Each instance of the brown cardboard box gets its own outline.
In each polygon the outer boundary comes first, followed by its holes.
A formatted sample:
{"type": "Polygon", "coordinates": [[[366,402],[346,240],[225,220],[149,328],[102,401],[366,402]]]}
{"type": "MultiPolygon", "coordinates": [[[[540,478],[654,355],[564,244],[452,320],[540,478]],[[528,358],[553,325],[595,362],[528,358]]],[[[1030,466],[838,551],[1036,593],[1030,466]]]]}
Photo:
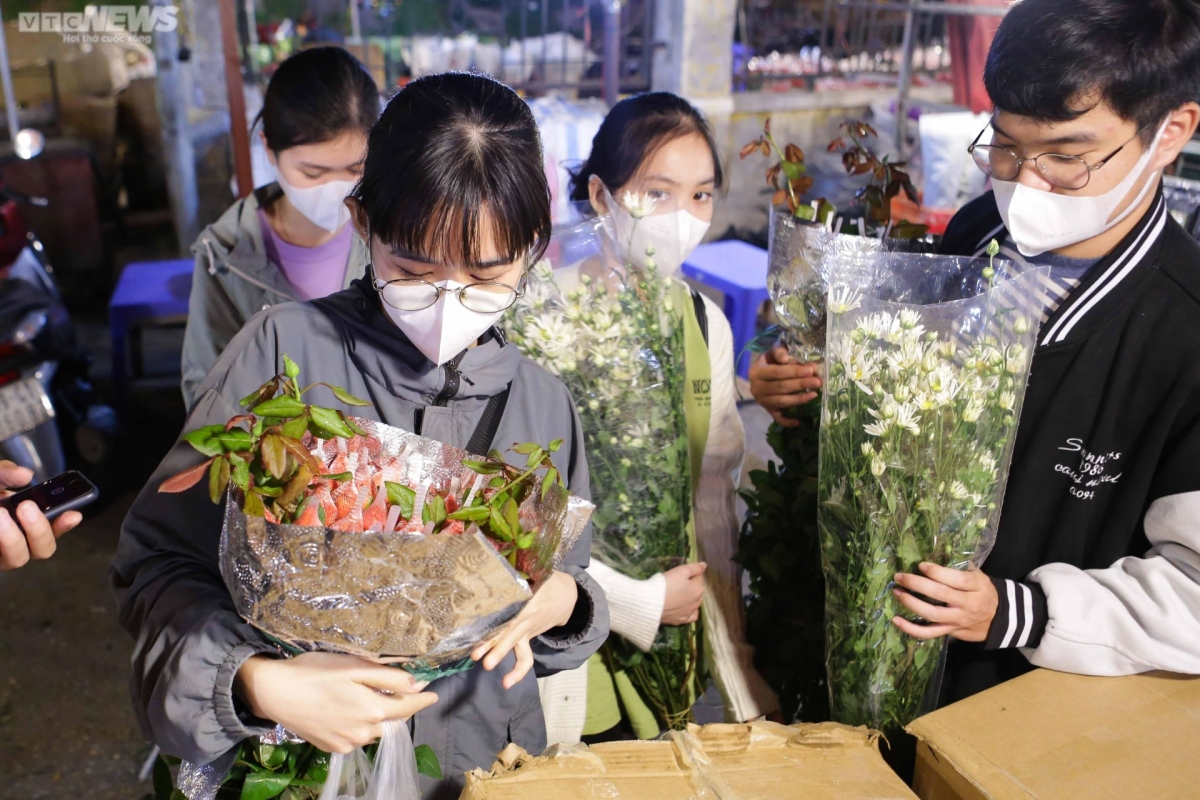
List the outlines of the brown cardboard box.
{"type": "Polygon", "coordinates": [[[1092,677],[1038,670],[915,720],[907,729],[920,740],[914,787],[921,800],[1193,800],[1200,797],[1200,678],[1159,672],[1115,678],[1092,677]]]}
{"type": "Polygon", "coordinates": [[[544,757],[531,757],[511,744],[490,774],[478,769],[469,774],[460,800],[614,800],[650,798],[654,800],[747,800],[796,798],[802,800],[916,800],[912,793],[879,756],[876,737],[867,730],[830,723],[785,726],[765,721],[739,725],[690,726],[689,734],[669,741],[621,742],[549,750],[544,757]]]}

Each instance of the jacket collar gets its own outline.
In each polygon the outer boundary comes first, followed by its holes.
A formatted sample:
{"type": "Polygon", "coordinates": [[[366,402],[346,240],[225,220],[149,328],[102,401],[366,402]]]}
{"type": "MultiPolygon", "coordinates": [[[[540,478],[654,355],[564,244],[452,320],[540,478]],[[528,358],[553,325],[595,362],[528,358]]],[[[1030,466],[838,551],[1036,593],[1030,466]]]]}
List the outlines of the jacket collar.
{"type": "MultiPolygon", "coordinates": [[[[393,393],[415,403],[427,405],[446,387],[448,368],[434,365],[408,339],[383,311],[379,297],[367,277],[354,281],[349,289],[312,302],[314,306],[338,324],[345,338],[347,351],[357,368],[393,393]]],[[[502,392],[514,379],[522,357],[516,349],[494,327],[482,337],[477,345],[460,354],[456,369],[461,377],[456,398],[489,398],[502,392]]]]}
{"type": "MultiPolygon", "coordinates": [[[[1131,289],[1152,269],[1158,258],[1169,216],[1160,183],[1150,209],[1124,239],[1092,268],[1079,286],[1068,294],[1044,323],[1039,334],[1039,346],[1057,344],[1083,337],[1107,317],[1108,312],[1127,300],[1131,289]]],[[[976,256],[980,256],[990,241],[1007,237],[1007,232],[1002,224],[988,232],[979,241],[976,256]]]]}

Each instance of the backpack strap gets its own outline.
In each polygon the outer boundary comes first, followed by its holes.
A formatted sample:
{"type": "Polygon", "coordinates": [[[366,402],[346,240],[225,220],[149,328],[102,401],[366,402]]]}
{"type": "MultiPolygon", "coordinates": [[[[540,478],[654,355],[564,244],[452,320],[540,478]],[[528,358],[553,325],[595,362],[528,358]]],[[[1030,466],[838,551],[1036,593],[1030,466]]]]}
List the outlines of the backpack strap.
{"type": "Polygon", "coordinates": [[[486,407],[466,448],[467,452],[479,456],[484,456],[491,448],[507,403],[511,389],[511,382],[502,392],[490,398],[486,407]]]}

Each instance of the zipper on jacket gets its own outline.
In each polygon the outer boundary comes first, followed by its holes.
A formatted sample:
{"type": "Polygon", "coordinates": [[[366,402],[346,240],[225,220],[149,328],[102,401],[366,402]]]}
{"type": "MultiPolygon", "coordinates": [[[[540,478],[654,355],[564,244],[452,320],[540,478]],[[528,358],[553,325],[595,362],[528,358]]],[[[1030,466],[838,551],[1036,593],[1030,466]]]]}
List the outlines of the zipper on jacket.
{"type": "Polygon", "coordinates": [[[443,407],[458,394],[460,379],[464,379],[471,383],[459,370],[458,366],[466,355],[465,350],[443,367],[446,377],[445,386],[432,402],[434,406],[443,407]]]}

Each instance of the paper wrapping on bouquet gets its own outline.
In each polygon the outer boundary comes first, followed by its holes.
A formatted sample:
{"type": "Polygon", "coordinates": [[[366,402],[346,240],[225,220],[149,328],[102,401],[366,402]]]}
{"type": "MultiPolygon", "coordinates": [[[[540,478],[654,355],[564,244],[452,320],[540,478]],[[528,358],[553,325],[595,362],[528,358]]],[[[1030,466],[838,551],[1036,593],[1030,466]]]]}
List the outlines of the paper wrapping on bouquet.
{"type": "Polygon", "coordinates": [[[994,542],[1014,440],[1042,308],[1039,287],[1049,271],[982,259],[879,253],[874,256],[839,259],[831,264],[825,389],[820,430],[819,520],[826,591],[826,655],[833,715],[836,720],[895,732],[918,715],[938,669],[944,640],[921,641],[903,632],[891,622],[893,616],[915,617],[892,596],[895,573],[915,573],[922,560],[958,569],[981,565],[994,542]]]}
{"type": "Polygon", "coordinates": [[[935,245],[930,238],[914,239],[881,238],[832,232],[823,225],[797,219],[785,210],[776,209],[770,214],[768,288],[780,324],[784,331],[784,342],[792,356],[801,361],[815,361],[824,357],[826,334],[826,296],[830,274],[835,264],[857,263],[887,252],[915,253],[932,251],[935,245]]]}
{"type": "MultiPolygon", "coordinates": [[[[387,662],[415,662],[436,668],[465,658],[473,646],[514,616],[531,596],[528,585],[473,523],[455,525],[456,533],[424,534],[430,526],[420,520],[426,503],[458,508],[488,490],[487,480],[462,464],[474,457],[460,449],[370,420],[353,420],[370,436],[317,442],[309,437],[304,444],[319,448],[330,471],[355,473],[356,505],[363,510],[363,520],[324,528],[272,523],[260,517],[248,517],[231,495],[227,500],[220,552],[221,571],[238,611],[252,625],[298,649],[345,652],[387,662]],[[403,484],[415,492],[410,523],[382,511],[382,481],[403,484]],[[352,452],[356,440],[361,440],[361,450],[352,452]]],[[[587,525],[592,505],[553,485],[543,496],[538,484],[518,510],[522,525],[536,534],[528,557],[518,562],[524,572],[536,578],[556,568],[587,525]]]]}

